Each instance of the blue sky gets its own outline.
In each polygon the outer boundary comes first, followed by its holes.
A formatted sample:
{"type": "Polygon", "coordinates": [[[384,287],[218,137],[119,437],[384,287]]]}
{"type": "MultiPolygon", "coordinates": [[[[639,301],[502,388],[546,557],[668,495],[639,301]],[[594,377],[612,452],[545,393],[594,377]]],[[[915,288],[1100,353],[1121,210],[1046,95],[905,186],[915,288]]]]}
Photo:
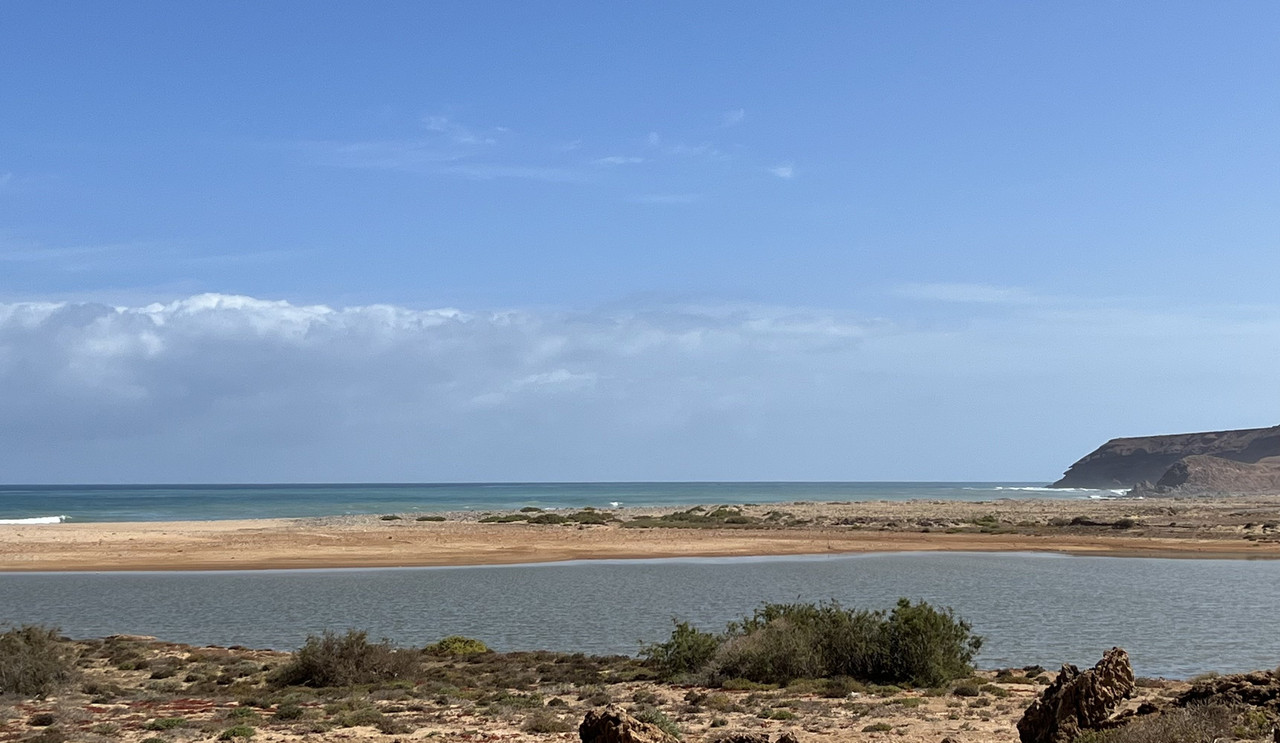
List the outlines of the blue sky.
{"type": "Polygon", "coordinates": [[[1272,3],[696,3],[9,3],[0,11],[0,481],[775,479],[1048,479],[1109,436],[1280,423],[1280,293],[1280,8],[1272,3]]]}

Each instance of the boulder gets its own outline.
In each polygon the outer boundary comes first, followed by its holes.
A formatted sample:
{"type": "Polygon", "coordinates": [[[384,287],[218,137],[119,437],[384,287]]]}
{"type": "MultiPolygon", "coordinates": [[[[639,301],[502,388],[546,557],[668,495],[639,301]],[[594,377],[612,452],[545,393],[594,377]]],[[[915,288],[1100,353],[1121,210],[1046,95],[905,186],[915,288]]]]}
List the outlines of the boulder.
{"type": "Polygon", "coordinates": [[[679,743],[678,739],[670,735],[654,724],[643,722],[630,715],[625,709],[617,705],[608,705],[604,709],[588,711],[579,727],[579,736],[582,743],[679,743]]]}
{"type": "Polygon", "coordinates": [[[1132,695],[1135,688],[1133,671],[1127,653],[1121,648],[1111,648],[1093,668],[1082,672],[1074,665],[1067,664],[1063,666],[1058,676],[1031,705],[1017,724],[1020,740],[1024,743],[1069,743],[1083,731],[1109,728],[1110,717],[1120,703],[1132,695]]]}
{"type": "Polygon", "coordinates": [[[1173,701],[1174,706],[1183,707],[1194,704],[1217,704],[1227,706],[1246,706],[1260,708],[1280,716],[1280,677],[1274,672],[1258,672],[1220,676],[1196,682],[1173,701]]]}
{"type": "Polygon", "coordinates": [[[714,739],[714,743],[770,743],[770,736],[766,733],[731,732],[714,739]]]}

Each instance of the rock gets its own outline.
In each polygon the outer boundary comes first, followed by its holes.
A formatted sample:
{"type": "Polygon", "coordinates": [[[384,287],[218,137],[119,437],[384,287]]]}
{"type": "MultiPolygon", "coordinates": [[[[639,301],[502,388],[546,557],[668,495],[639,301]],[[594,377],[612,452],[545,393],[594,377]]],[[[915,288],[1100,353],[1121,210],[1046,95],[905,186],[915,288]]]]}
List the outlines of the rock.
{"type": "Polygon", "coordinates": [[[714,743],[771,743],[768,734],[761,733],[733,732],[714,739],[714,743]]]}
{"type": "Polygon", "coordinates": [[[1280,677],[1274,672],[1258,672],[1220,676],[1197,682],[1173,701],[1174,706],[1183,707],[1194,704],[1219,704],[1229,706],[1250,706],[1264,709],[1276,714],[1280,714],[1280,677]]]}
{"type": "Polygon", "coordinates": [[[1112,647],[1092,669],[1080,672],[1075,665],[1065,664],[1058,676],[1028,708],[1017,724],[1020,740],[1024,743],[1070,743],[1080,732],[1106,728],[1111,714],[1122,701],[1132,695],[1135,688],[1133,672],[1126,651],[1112,647]]]}
{"type": "Polygon", "coordinates": [[[774,743],[799,743],[797,736],[792,732],[788,731],[780,734],[774,743]]]}
{"type": "Polygon", "coordinates": [[[679,743],[678,739],[670,735],[655,725],[639,721],[620,706],[611,704],[602,709],[588,712],[579,727],[579,736],[582,743],[679,743]]]}
{"type": "MultiPolygon", "coordinates": [[[[1217,459],[1249,464],[1266,463],[1280,463],[1280,426],[1265,428],[1113,439],[1073,464],[1053,487],[1105,488],[1132,488],[1145,481],[1161,486],[1160,481],[1171,467],[1180,460],[1195,455],[1207,455],[1217,459]]],[[[1250,482],[1261,477],[1261,471],[1250,474],[1250,482]]],[[[1169,476],[1175,480],[1182,476],[1175,472],[1169,476]]]]}
{"type": "Polygon", "coordinates": [[[948,736],[943,738],[939,743],[958,743],[960,742],[956,739],[948,736]]]}

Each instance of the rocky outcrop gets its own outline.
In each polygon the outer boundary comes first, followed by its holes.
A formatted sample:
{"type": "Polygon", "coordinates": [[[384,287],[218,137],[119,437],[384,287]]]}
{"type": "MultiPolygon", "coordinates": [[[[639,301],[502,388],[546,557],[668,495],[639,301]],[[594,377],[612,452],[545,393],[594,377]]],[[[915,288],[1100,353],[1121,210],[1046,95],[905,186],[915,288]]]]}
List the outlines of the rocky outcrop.
{"type": "Polygon", "coordinates": [[[1133,495],[1170,495],[1239,494],[1280,492],[1280,465],[1267,461],[1256,463],[1244,463],[1207,455],[1191,455],[1179,460],[1169,467],[1154,485],[1140,484],[1134,488],[1133,495]]]}
{"type": "MultiPolygon", "coordinates": [[[[713,743],[770,743],[770,736],[766,733],[732,732],[713,739],[713,743]]],[[[799,743],[798,738],[790,731],[779,734],[773,743],[799,743]]]]}
{"type": "Polygon", "coordinates": [[[1131,696],[1135,688],[1133,672],[1126,652],[1119,648],[1111,648],[1093,668],[1082,672],[1075,665],[1065,664],[1058,676],[1028,708],[1017,724],[1021,743],[1069,743],[1084,731],[1108,728],[1112,714],[1123,700],[1131,696]]]}
{"type": "Polygon", "coordinates": [[[1141,483],[1157,483],[1174,464],[1188,457],[1202,455],[1232,462],[1273,466],[1280,465],[1280,426],[1264,428],[1113,439],[1073,464],[1053,487],[1066,488],[1132,488],[1141,483]]]}
{"type": "Polygon", "coordinates": [[[582,743],[679,743],[678,739],[670,735],[655,725],[638,720],[619,705],[609,705],[601,709],[588,712],[579,727],[579,736],[582,743]]]}
{"type": "Polygon", "coordinates": [[[1196,704],[1218,704],[1228,706],[1247,706],[1265,709],[1276,715],[1280,715],[1280,676],[1275,672],[1254,672],[1215,677],[1197,682],[1173,701],[1174,706],[1183,707],[1196,704]]]}

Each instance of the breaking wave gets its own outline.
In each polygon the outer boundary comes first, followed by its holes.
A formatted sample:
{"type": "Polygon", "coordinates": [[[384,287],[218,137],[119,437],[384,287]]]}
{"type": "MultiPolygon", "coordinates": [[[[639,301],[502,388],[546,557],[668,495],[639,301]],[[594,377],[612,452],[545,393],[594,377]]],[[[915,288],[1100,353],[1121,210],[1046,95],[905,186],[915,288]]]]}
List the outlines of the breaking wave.
{"type": "Polygon", "coordinates": [[[68,517],[64,515],[56,515],[54,516],[45,516],[14,519],[0,519],[0,525],[24,525],[47,524],[54,524],[66,521],[68,517]]]}

